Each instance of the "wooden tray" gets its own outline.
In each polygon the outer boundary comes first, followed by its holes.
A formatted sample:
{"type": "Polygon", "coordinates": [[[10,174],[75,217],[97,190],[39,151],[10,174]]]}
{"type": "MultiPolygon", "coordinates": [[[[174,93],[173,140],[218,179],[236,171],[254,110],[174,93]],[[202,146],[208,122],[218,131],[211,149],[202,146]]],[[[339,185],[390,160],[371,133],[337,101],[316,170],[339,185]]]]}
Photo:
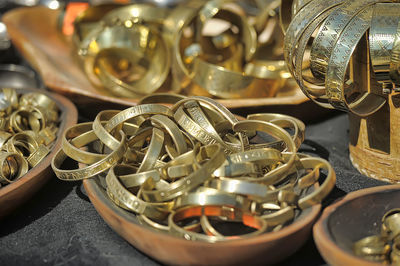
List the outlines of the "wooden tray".
{"type": "Polygon", "coordinates": [[[269,233],[241,240],[212,243],[214,244],[197,241],[191,241],[169,235],[165,233],[157,231],[147,226],[141,225],[134,214],[117,207],[108,197],[98,178],[87,179],[83,181],[84,186],[91,201],[98,212],[111,228],[135,247],[153,258],[163,263],[171,265],[249,265],[270,264],[275,263],[288,257],[301,247],[310,235],[311,228],[317,217],[321,209],[321,205],[316,205],[302,212],[296,221],[277,232],[269,233]]]}
{"type": "MultiPolygon", "coordinates": [[[[106,90],[95,88],[89,81],[81,70],[79,62],[72,52],[72,43],[70,39],[62,35],[57,29],[57,21],[60,10],[53,10],[43,7],[32,7],[15,9],[8,12],[3,16],[3,21],[6,25],[10,36],[14,44],[31,65],[39,72],[43,79],[46,86],[53,90],[66,96],[74,102],[78,104],[78,109],[82,106],[90,105],[95,106],[99,103],[110,103],[125,106],[133,106],[138,100],[125,98],[120,98],[110,95],[106,90]]],[[[235,108],[286,105],[296,106],[306,102],[310,102],[297,86],[292,86],[274,98],[236,99],[231,99],[218,100],[228,108],[235,108]]]]}
{"type": "Polygon", "coordinates": [[[380,233],[381,227],[381,219],[386,212],[393,208],[400,208],[400,185],[388,185],[364,189],[349,193],[341,200],[325,209],[321,217],[315,225],[313,229],[314,239],[321,254],[328,264],[333,265],[382,265],[380,264],[365,260],[353,254],[352,250],[352,246],[354,242],[364,237],[380,233]]]}
{"type": "Polygon", "coordinates": [[[51,151],[40,163],[30,170],[22,177],[16,181],[10,184],[0,188],[0,219],[8,214],[26,201],[46,183],[54,174],[50,166],[52,158],[61,147],[61,135],[67,128],[77,123],[78,114],[75,105],[63,96],[47,92],[43,90],[27,89],[17,89],[18,93],[39,92],[48,96],[54,100],[60,110],[60,123],[56,141],[51,151]]]}

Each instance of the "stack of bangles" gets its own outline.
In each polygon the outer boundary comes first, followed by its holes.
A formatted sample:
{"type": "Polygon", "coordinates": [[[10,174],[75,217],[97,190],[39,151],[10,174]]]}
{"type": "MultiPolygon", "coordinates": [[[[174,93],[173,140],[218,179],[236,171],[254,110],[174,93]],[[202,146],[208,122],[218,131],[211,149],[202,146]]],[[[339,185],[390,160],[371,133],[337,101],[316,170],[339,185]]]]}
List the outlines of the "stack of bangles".
{"type": "Polygon", "coordinates": [[[398,265],[400,262],[400,209],[391,209],[384,214],[381,220],[381,230],[380,234],[368,236],[361,239],[357,241],[353,244],[353,252],[358,256],[368,260],[386,264],[398,265]]]}
{"type": "MultiPolygon", "coordinates": [[[[121,111],[109,110],[100,112],[92,122],[78,124],[66,130],[62,138],[62,147],[53,159],[52,168],[59,179],[73,181],[96,177],[100,181],[111,201],[120,207],[135,214],[143,225],[190,240],[215,242],[248,237],[280,229],[294,220],[303,210],[321,202],[335,186],[336,175],[330,164],[325,160],[296,152],[304,139],[305,125],[297,119],[286,115],[264,113],[249,115],[245,120],[239,120],[223,106],[210,98],[199,96],[175,98],[171,95],[170,102],[174,102],[171,108],[155,103],[140,104],[121,111]],[[68,158],[78,161],[80,169],[63,169],[63,162],[68,158]]],[[[146,102],[152,102],[150,97],[146,102]]]]}
{"type": "Polygon", "coordinates": [[[282,59],[281,49],[275,49],[283,40],[276,18],[280,0],[255,1],[256,5],[250,9],[258,11],[250,15],[239,1],[220,0],[204,1],[193,0],[184,2],[173,8],[156,7],[149,4],[140,4],[126,5],[110,4],[90,7],[75,19],[72,39],[77,53],[89,80],[97,87],[104,88],[113,95],[131,98],[140,98],[155,92],[160,93],[167,91],[188,95],[211,96],[224,98],[274,97],[290,76],[282,59]],[[208,78],[212,74],[212,79],[208,78]]]}
{"type": "Polygon", "coordinates": [[[379,110],[387,102],[387,94],[399,91],[400,83],[399,67],[400,63],[400,1],[360,0],[353,1],[336,0],[328,1],[322,0],[300,1],[283,1],[282,5],[290,6],[291,14],[285,14],[282,24],[286,31],[284,43],[284,56],[289,70],[304,93],[312,100],[323,107],[332,108],[351,112],[358,116],[365,117],[379,110]],[[361,69],[366,69],[370,63],[372,71],[365,74],[369,86],[360,86],[358,78],[364,78],[361,69]],[[369,49],[369,54],[365,52],[369,49]],[[363,52],[365,56],[361,58],[363,52]]]}
{"type": "Polygon", "coordinates": [[[59,119],[59,111],[55,101],[43,94],[35,92],[20,94],[19,95],[15,89],[5,88],[0,90],[0,187],[16,181],[28,172],[28,170],[41,162],[49,153],[55,140],[58,129],[59,119]]]}

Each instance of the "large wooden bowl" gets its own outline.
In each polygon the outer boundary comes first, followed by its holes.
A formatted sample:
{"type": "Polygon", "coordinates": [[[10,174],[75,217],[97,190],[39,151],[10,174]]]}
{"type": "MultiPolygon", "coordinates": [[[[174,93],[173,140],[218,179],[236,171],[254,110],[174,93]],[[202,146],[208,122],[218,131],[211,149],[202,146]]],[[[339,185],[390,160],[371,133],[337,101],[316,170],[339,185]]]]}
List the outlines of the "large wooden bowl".
{"type": "Polygon", "coordinates": [[[43,90],[27,89],[19,89],[17,93],[24,93],[36,91],[45,94],[54,100],[60,110],[60,123],[56,141],[51,151],[40,163],[30,170],[22,177],[16,181],[10,184],[0,188],[0,219],[8,214],[26,201],[35,193],[54,175],[50,165],[51,161],[57,150],[59,150],[61,146],[61,135],[67,128],[73,125],[77,122],[78,114],[75,106],[69,100],[62,96],[47,92],[43,90]]]}
{"type": "Polygon", "coordinates": [[[364,189],[350,193],[339,201],[325,209],[321,217],[315,225],[313,231],[316,244],[318,249],[325,260],[331,265],[382,265],[361,258],[354,255],[352,251],[352,246],[354,242],[362,238],[370,235],[379,234],[381,229],[381,218],[387,211],[393,208],[400,208],[400,185],[388,185],[364,189]]]}
{"type": "MultiPolygon", "coordinates": [[[[57,21],[60,10],[53,10],[43,7],[32,7],[15,9],[8,12],[2,17],[13,43],[29,63],[39,72],[43,79],[46,86],[53,90],[66,96],[78,105],[78,107],[89,106],[95,108],[100,104],[108,104],[107,108],[113,107],[111,104],[123,106],[131,106],[137,103],[137,99],[121,98],[113,96],[104,89],[95,87],[89,82],[72,50],[73,45],[71,39],[64,36],[57,30],[57,21]]],[[[249,108],[267,106],[297,106],[306,103],[311,103],[296,85],[289,88],[272,98],[225,99],[219,101],[229,108],[249,108]]],[[[315,107],[309,113],[315,113],[315,107]]]]}
{"type": "Polygon", "coordinates": [[[135,247],[158,261],[171,265],[238,265],[271,264],[288,257],[303,245],[310,235],[311,228],[317,217],[321,209],[321,205],[316,205],[304,211],[295,222],[291,224],[279,231],[241,240],[222,242],[212,244],[198,241],[190,241],[163,233],[156,231],[149,227],[141,225],[134,214],[128,212],[114,205],[109,199],[104,189],[100,184],[98,178],[84,180],[84,186],[91,201],[98,212],[111,228],[135,247]]]}

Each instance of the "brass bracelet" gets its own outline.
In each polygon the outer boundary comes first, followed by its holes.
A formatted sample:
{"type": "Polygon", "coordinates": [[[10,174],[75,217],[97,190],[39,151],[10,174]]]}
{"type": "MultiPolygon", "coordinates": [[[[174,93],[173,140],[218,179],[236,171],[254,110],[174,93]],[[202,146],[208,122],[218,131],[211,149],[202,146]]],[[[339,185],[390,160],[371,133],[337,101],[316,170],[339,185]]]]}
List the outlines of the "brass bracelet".
{"type": "Polygon", "coordinates": [[[0,152],[0,183],[4,184],[8,184],[13,182],[20,178],[28,172],[29,166],[28,168],[28,163],[25,158],[21,155],[17,153],[9,152],[0,152]],[[14,161],[16,165],[12,166],[12,165],[12,161],[14,161]],[[4,167],[8,168],[8,171],[4,171],[4,167]]]}
{"type": "Polygon", "coordinates": [[[230,236],[225,236],[221,237],[217,236],[210,236],[186,230],[178,225],[177,222],[187,218],[195,217],[208,216],[220,216],[225,218],[228,220],[241,220],[244,225],[254,228],[261,233],[265,231],[267,226],[266,222],[258,217],[248,213],[242,211],[242,210],[224,206],[190,206],[192,207],[181,208],[171,213],[168,219],[168,223],[170,227],[171,232],[188,240],[199,240],[213,243],[214,242],[225,241],[231,239],[238,239],[245,238],[246,234],[242,235],[230,236]]]}
{"type": "Polygon", "coordinates": [[[182,195],[175,199],[174,209],[178,209],[183,207],[192,206],[205,206],[209,205],[218,206],[227,206],[250,211],[251,201],[239,195],[230,194],[225,192],[216,190],[215,192],[210,193],[202,191],[200,192],[192,192],[182,195]]]}
{"type": "Polygon", "coordinates": [[[398,70],[399,65],[400,67],[400,28],[398,23],[397,27],[394,40],[391,57],[390,59],[389,70],[389,75],[395,87],[395,91],[398,92],[400,87],[400,76],[398,70]]]}
{"type": "Polygon", "coordinates": [[[9,140],[12,136],[13,135],[5,131],[0,130],[0,149],[3,149],[3,147],[6,143],[8,140],[8,138],[9,140]]]}
{"type": "Polygon", "coordinates": [[[172,140],[176,149],[176,154],[173,154],[173,158],[188,151],[187,143],[186,142],[184,136],[181,131],[178,127],[171,119],[166,116],[160,115],[155,115],[150,118],[150,119],[153,125],[159,126],[160,128],[165,129],[167,133],[168,133],[172,140]]]}
{"type": "MultiPolygon", "coordinates": [[[[170,61],[169,52],[167,45],[157,30],[153,27],[140,25],[129,20],[129,26],[126,21],[112,26],[105,23],[98,24],[98,28],[92,30],[80,44],[79,51],[80,57],[84,64],[84,69],[90,81],[97,86],[101,86],[104,82],[107,87],[114,94],[127,97],[138,97],[155,91],[163,84],[169,72],[170,61]],[[135,65],[138,58],[134,59],[138,54],[142,53],[144,57],[149,57],[153,53],[151,60],[157,60],[159,64],[151,64],[151,68],[138,80],[122,79],[113,75],[107,68],[108,63],[105,58],[107,57],[106,50],[113,47],[108,43],[102,41],[103,35],[118,34],[125,34],[123,33],[137,36],[137,38],[130,38],[128,47],[123,44],[119,43],[120,49],[129,49],[132,62],[128,62],[128,68],[130,63],[135,65]],[[132,43],[131,40],[143,40],[144,38],[149,42],[156,42],[156,44],[150,48],[142,46],[136,43],[132,43]]],[[[122,53],[118,49],[115,53],[122,53]]],[[[126,58],[126,54],[122,58],[126,58]]],[[[113,52],[110,49],[109,53],[113,52]]]]}
{"type": "MultiPolygon", "coordinates": [[[[197,100],[200,104],[202,103],[207,105],[214,109],[219,113],[232,125],[239,121],[226,107],[216,101],[206,97],[200,96],[191,96],[193,97],[188,97],[180,101],[173,105],[171,109],[172,111],[176,111],[180,105],[181,105],[188,101],[193,100],[197,100]]],[[[242,144],[241,150],[242,149],[243,150],[247,149],[249,145],[249,141],[246,135],[239,133],[239,137],[242,144]]]]}
{"type": "Polygon", "coordinates": [[[212,135],[195,122],[183,111],[183,107],[179,107],[177,111],[175,113],[174,117],[178,124],[189,133],[192,137],[196,139],[205,145],[207,145],[217,143],[221,144],[224,148],[225,152],[228,154],[232,152],[232,147],[228,146],[223,140],[219,138],[217,139],[212,135]]]}
{"type": "Polygon", "coordinates": [[[390,63],[392,54],[392,50],[394,43],[398,24],[400,20],[398,16],[400,9],[398,3],[390,4],[392,3],[375,3],[369,35],[369,42],[371,63],[377,82],[382,84],[383,93],[392,93],[393,85],[390,75],[390,63]],[[385,35],[385,38],[380,37],[385,35]]]}
{"type": "Polygon", "coordinates": [[[271,123],[263,121],[255,120],[249,120],[245,121],[239,121],[232,127],[235,132],[251,130],[252,131],[262,131],[284,141],[287,147],[287,151],[291,153],[289,160],[285,164],[281,165],[265,174],[262,178],[257,178],[258,182],[262,182],[266,184],[273,184],[281,180],[285,177],[285,173],[291,168],[293,164],[295,159],[295,155],[296,147],[292,139],[288,133],[279,127],[271,123]]]}
{"type": "MultiPolygon", "coordinates": [[[[146,202],[142,200],[127,190],[119,181],[117,177],[114,172],[114,166],[109,171],[106,177],[107,188],[111,194],[127,208],[132,211],[139,214],[143,214],[147,217],[157,219],[161,219],[165,218],[173,206],[173,202],[153,203],[146,202]]],[[[146,178],[142,184],[146,181],[146,178]]]]}
{"type": "Polygon", "coordinates": [[[66,130],[62,136],[62,148],[64,153],[69,157],[81,163],[88,164],[92,164],[105,158],[107,155],[100,153],[95,153],[79,149],[98,139],[95,133],[91,130],[92,126],[92,122],[88,122],[86,123],[82,123],[71,127],[66,130]]]}
{"type": "Polygon", "coordinates": [[[118,162],[122,158],[125,153],[127,148],[126,143],[126,139],[125,134],[121,131],[121,139],[120,146],[105,157],[101,160],[86,167],[78,169],[68,170],[64,170],[60,168],[63,163],[67,157],[63,150],[59,150],[55,156],[53,157],[51,165],[53,170],[58,178],[64,180],[69,181],[73,181],[85,179],[94,176],[107,170],[118,162]]]}
{"type": "Polygon", "coordinates": [[[323,183],[319,187],[309,194],[299,199],[298,204],[300,209],[305,209],[316,204],[320,203],[329,193],[335,185],[336,181],[336,176],[334,171],[331,165],[325,160],[321,158],[303,158],[299,160],[304,169],[310,168],[314,169],[315,168],[321,168],[327,171],[327,175],[323,183]]]}
{"type": "Polygon", "coordinates": [[[304,58],[311,37],[315,31],[325,19],[334,12],[338,8],[331,8],[318,16],[313,22],[309,24],[299,40],[297,48],[294,53],[294,69],[292,73],[298,84],[301,89],[306,96],[317,104],[325,108],[333,108],[329,102],[328,96],[326,94],[326,88],[324,87],[322,82],[315,78],[309,68],[304,70],[304,58]],[[309,76],[304,74],[311,72],[309,76]]]}
{"type": "Polygon", "coordinates": [[[109,120],[104,127],[108,132],[109,132],[115,128],[119,125],[127,121],[128,120],[144,115],[153,115],[158,114],[165,115],[169,117],[173,117],[173,113],[170,108],[167,107],[159,104],[142,104],[144,105],[134,106],[126,109],[120,112],[109,120]]]}
{"type": "Polygon", "coordinates": [[[266,113],[260,113],[258,114],[251,114],[247,116],[247,119],[252,120],[260,120],[273,123],[274,124],[284,128],[288,127],[294,129],[294,132],[292,138],[297,148],[298,149],[303,141],[304,141],[305,129],[305,124],[300,120],[290,116],[280,114],[266,113]]]}
{"type": "Polygon", "coordinates": [[[387,236],[389,240],[395,240],[400,234],[400,209],[391,209],[390,211],[386,212],[382,218],[382,233],[387,236]]]}
{"type": "Polygon", "coordinates": [[[269,227],[274,226],[276,226],[284,224],[294,219],[295,215],[295,213],[294,206],[287,206],[283,208],[281,208],[281,209],[271,213],[261,215],[260,217],[266,221],[269,227]]]}
{"type": "Polygon", "coordinates": [[[229,21],[238,27],[242,35],[242,40],[245,46],[245,57],[246,61],[250,61],[253,57],[256,51],[257,45],[257,35],[255,29],[249,25],[247,21],[242,16],[231,11],[223,8],[224,1],[212,0],[213,1],[208,1],[198,13],[196,22],[198,30],[196,38],[196,41],[199,42],[201,37],[201,33],[204,25],[206,21],[212,18],[217,18],[229,21]]]}
{"type": "Polygon", "coordinates": [[[293,73],[293,67],[292,62],[293,62],[292,58],[294,53],[294,48],[298,42],[301,36],[309,24],[314,20],[321,14],[330,9],[338,5],[342,4],[343,0],[326,1],[322,0],[314,0],[312,4],[313,8],[307,8],[311,6],[310,4],[305,8],[301,9],[293,19],[289,25],[285,35],[284,56],[286,62],[288,62],[288,68],[291,73],[293,73]]]}
{"type": "Polygon", "coordinates": [[[344,29],[355,16],[367,6],[379,1],[376,0],[368,0],[363,2],[355,1],[344,1],[342,5],[335,9],[321,25],[315,38],[311,48],[311,59],[310,57],[311,69],[315,77],[318,77],[324,81],[327,70],[328,63],[332,53],[334,46],[344,29]]]}
{"type": "Polygon", "coordinates": [[[40,144],[35,151],[30,154],[27,158],[26,160],[28,161],[30,167],[33,167],[40,163],[50,152],[50,151],[47,147],[42,144],[40,144]]]}
{"type": "Polygon", "coordinates": [[[218,144],[212,144],[204,147],[201,147],[196,155],[198,161],[202,161],[207,158],[208,159],[205,163],[201,164],[200,168],[195,171],[186,177],[172,183],[170,185],[167,189],[150,191],[142,190],[143,196],[146,200],[159,202],[160,201],[166,201],[172,199],[189,191],[193,188],[198,186],[211,177],[212,173],[222,164],[225,159],[225,156],[222,149],[218,144]]]}
{"type": "Polygon", "coordinates": [[[350,111],[360,116],[365,116],[375,112],[381,108],[386,102],[385,98],[372,92],[364,92],[364,94],[356,100],[351,103],[348,103],[345,96],[345,74],[352,54],[359,41],[370,26],[371,19],[373,10],[372,6],[367,6],[346,26],[339,38],[333,50],[335,54],[340,54],[340,56],[331,57],[328,66],[325,85],[327,90],[327,95],[330,99],[330,103],[339,110],[350,111]]]}
{"type": "Polygon", "coordinates": [[[390,250],[390,245],[388,245],[385,237],[379,236],[369,236],[364,238],[363,238],[355,243],[354,242],[353,249],[354,253],[359,256],[361,256],[368,259],[368,260],[379,261],[384,261],[389,254],[390,250]]]}
{"type": "Polygon", "coordinates": [[[147,171],[153,169],[155,165],[157,160],[160,156],[164,141],[164,132],[158,128],[154,128],[153,127],[152,132],[151,140],[146,153],[138,169],[138,173],[145,171],[147,171]]]}

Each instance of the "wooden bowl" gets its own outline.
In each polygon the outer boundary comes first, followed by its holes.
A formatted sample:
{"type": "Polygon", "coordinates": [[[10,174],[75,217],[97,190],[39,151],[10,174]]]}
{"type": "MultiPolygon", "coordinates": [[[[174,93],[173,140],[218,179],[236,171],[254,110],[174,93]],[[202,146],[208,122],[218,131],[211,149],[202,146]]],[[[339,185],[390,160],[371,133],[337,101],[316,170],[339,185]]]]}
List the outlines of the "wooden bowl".
{"type": "Polygon", "coordinates": [[[126,211],[118,207],[110,201],[98,178],[84,180],[83,183],[89,197],[98,212],[111,228],[131,244],[154,259],[166,264],[173,265],[238,265],[271,264],[288,257],[301,247],[308,238],[310,234],[311,228],[317,217],[321,209],[321,205],[316,205],[302,212],[296,221],[279,231],[241,240],[213,243],[213,244],[197,241],[191,241],[169,235],[166,233],[156,231],[150,227],[141,225],[134,214],[126,211]]]}
{"type": "Polygon", "coordinates": [[[382,265],[361,258],[354,255],[352,251],[352,246],[354,242],[364,237],[380,233],[381,219],[386,212],[393,208],[400,208],[400,185],[387,185],[383,186],[375,187],[352,192],[339,201],[325,209],[321,217],[315,225],[313,229],[314,239],[318,249],[325,260],[331,265],[382,265]]]}
{"type": "Polygon", "coordinates": [[[51,161],[57,150],[59,150],[61,146],[61,135],[67,128],[73,125],[77,122],[78,113],[74,104],[64,97],[59,95],[47,92],[43,90],[29,89],[17,89],[18,93],[38,92],[46,95],[53,99],[57,104],[57,105],[60,110],[60,123],[56,141],[51,151],[41,162],[26,173],[23,177],[12,183],[0,188],[0,219],[8,214],[26,201],[44,185],[54,174],[51,168],[51,161]]]}
{"type": "MultiPolygon", "coordinates": [[[[113,96],[103,88],[97,88],[92,85],[83,71],[81,65],[74,54],[72,50],[73,45],[71,39],[61,34],[57,28],[57,21],[60,11],[38,6],[39,7],[23,8],[15,9],[6,13],[2,18],[7,27],[8,32],[14,44],[25,58],[41,75],[47,87],[66,96],[79,106],[93,106],[94,108],[100,104],[108,104],[107,109],[114,107],[111,104],[122,106],[131,106],[137,103],[137,99],[121,98],[113,96]]],[[[249,108],[265,106],[296,106],[307,102],[311,103],[296,85],[292,81],[292,85],[278,93],[277,97],[267,98],[229,99],[225,99],[217,100],[229,108],[249,108]]]]}

